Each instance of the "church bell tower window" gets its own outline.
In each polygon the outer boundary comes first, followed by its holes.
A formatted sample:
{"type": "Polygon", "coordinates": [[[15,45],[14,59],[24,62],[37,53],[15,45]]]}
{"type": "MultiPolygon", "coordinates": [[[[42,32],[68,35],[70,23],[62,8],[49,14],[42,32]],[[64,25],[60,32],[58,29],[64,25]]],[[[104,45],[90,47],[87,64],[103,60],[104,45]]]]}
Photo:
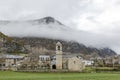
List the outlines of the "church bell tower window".
{"type": "Polygon", "coordinates": [[[58,46],[58,50],[60,50],[60,46],[58,46]]]}

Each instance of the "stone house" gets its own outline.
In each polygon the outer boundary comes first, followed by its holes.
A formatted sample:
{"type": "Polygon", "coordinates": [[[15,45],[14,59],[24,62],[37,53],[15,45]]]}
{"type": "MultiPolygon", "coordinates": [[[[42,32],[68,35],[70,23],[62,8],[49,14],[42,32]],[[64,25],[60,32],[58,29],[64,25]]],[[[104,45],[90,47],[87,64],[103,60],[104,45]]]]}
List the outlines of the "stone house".
{"type": "Polygon", "coordinates": [[[40,55],[39,58],[39,63],[40,67],[44,69],[45,68],[49,69],[50,67],[51,62],[50,64],[51,60],[51,59],[49,55],[40,55]]]}
{"type": "Polygon", "coordinates": [[[14,55],[6,55],[5,65],[6,67],[13,66],[17,66],[21,64],[24,58],[24,56],[14,55]]]}
{"type": "Polygon", "coordinates": [[[4,63],[0,63],[0,66],[3,67],[5,68],[3,69],[11,69],[12,67],[16,67],[20,65],[22,62],[24,58],[24,56],[14,55],[5,54],[4,57],[4,63]]]}
{"type": "Polygon", "coordinates": [[[78,57],[74,56],[76,57],[69,58],[68,61],[68,70],[71,71],[82,71],[85,67],[85,65],[78,57]]]}

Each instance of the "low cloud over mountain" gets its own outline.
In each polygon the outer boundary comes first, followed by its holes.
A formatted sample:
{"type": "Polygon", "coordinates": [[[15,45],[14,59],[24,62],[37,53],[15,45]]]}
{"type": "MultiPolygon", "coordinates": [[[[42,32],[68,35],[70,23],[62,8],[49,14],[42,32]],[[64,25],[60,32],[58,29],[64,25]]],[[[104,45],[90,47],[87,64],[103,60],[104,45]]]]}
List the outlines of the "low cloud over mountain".
{"type": "Polygon", "coordinates": [[[99,48],[108,47],[113,48],[109,45],[112,43],[111,38],[107,36],[103,36],[98,34],[90,33],[91,32],[82,31],[74,29],[74,25],[72,28],[65,25],[60,22],[54,18],[52,17],[45,17],[43,18],[34,20],[20,21],[0,21],[0,31],[9,36],[18,37],[38,37],[54,39],[59,39],[69,41],[74,41],[84,44],[88,46],[91,46],[99,48]]]}

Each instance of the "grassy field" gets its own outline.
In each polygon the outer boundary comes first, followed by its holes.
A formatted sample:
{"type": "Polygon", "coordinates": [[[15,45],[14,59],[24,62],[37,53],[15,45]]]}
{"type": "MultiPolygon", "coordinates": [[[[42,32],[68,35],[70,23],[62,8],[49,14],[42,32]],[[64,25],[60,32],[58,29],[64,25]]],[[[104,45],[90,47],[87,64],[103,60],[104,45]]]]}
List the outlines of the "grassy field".
{"type": "Polygon", "coordinates": [[[4,71],[0,71],[0,80],[120,80],[120,73],[32,73],[18,72],[12,72],[4,71]]]}

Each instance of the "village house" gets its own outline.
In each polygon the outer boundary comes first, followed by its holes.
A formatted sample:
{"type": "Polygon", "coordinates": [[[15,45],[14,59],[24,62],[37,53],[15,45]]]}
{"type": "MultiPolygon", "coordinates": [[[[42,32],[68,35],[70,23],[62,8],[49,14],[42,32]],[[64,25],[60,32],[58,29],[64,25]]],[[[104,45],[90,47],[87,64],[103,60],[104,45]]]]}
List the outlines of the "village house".
{"type": "Polygon", "coordinates": [[[116,65],[120,65],[120,55],[116,55],[111,57],[106,57],[104,60],[106,65],[114,65],[112,64],[116,65]]]}
{"type": "Polygon", "coordinates": [[[4,61],[0,63],[0,68],[3,69],[13,69],[11,68],[19,66],[22,62],[24,58],[24,56],[14,55],[13,55],[6,54],[2,55],[1,59],[4,60],[4,61]]]}
{"type": "Polygon", "coordinates": [[[85,64],[85,66],[91,66],[95,63],[94,62],[93,60],[83,60],[83,61],[85,64]]]}
{"type": "Polygon", "coordinates": [[[5,61],[5,66],[7,67],[11,66],[15,66],[19,65],[23,62],[24,56],[14,55],[5,55],[6,60],[5,61]]]}
{"type": "Polygon", "coordinates": [[[39,65],[43,68],[51,69],[50,68],[50,66],[51,62],[50,64],[51,60],[51,59],[49,55],[40,55],[39,58],[39,65]]]}

